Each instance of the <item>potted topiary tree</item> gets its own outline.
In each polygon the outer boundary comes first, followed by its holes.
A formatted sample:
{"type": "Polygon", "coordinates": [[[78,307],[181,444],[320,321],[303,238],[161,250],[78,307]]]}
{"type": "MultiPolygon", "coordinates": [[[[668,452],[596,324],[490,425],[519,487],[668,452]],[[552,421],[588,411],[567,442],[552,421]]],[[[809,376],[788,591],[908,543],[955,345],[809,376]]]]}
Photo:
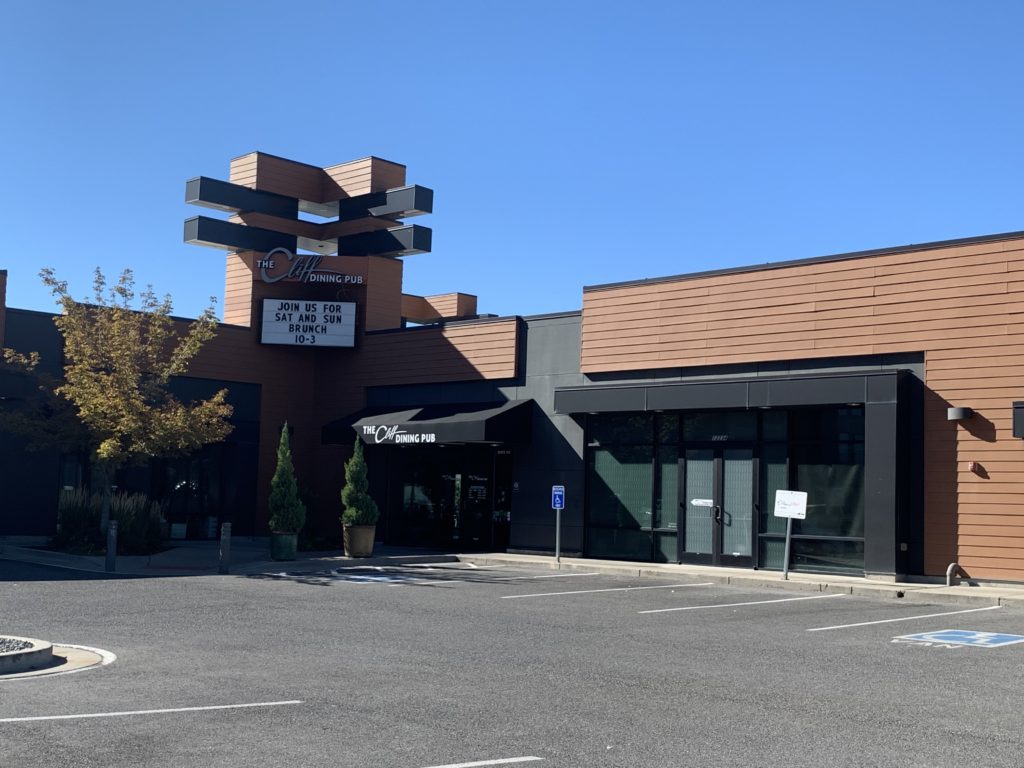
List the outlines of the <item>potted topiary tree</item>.
{"type": "Polygon", "coordinates": [[[361,440],[357,437],[352,456],[345,464],[345,486],[341,492],[341,498],[343,510],[341,517],[345,555],[351,557],[368,557],[372,554],[375,535],[375,527],[379,517],[378,507],[368,493],[367,468],[363,452],[361,440]]]}
{"type": "Polygon", "coordinates": [[[269,501],[271,540],[271,555],[274,560],[294,560],[296,556],[297,535],[305,523],[305,507],[300,499],[290,451],[287,421],[282,428],[277,455],[277,465],[272,480],[269,501]]]}

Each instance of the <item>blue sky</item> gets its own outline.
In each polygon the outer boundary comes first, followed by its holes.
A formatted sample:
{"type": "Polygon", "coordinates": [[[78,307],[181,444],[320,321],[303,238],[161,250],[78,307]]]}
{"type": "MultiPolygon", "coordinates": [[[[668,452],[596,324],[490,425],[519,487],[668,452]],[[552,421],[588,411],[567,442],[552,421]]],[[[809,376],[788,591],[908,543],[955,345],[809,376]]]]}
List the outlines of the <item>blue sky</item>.
{"type": "Polygon", "coordinates": [[[182,221],[200,211],[183,204],[185,179],[200,175],[227,179],[229,159],[255,149],[322,166],[372,154],[407,164],[409,181],[435,189],[435,214],[416,221],[434,229],[434,252],[405,259],[405,291],[421,294],[461,291],[478,294],[480,312],[526,315],[579,308],[585,285],[1024,229],[1024,52],[1020,45],[1024,4],[1018,1],[868,0],[613,2],[347,2],[38,2],[8,2],[0,35],[2,268],[9,270],[8,306],[49,311],[54,303],[36,275],[52,265],[77,295],[87,295],[94,266],[114,275],[130,265],[140,282],[173,295],[176,314],[194,315],[223,290],[223,252],[182,243],[182,221]]]}

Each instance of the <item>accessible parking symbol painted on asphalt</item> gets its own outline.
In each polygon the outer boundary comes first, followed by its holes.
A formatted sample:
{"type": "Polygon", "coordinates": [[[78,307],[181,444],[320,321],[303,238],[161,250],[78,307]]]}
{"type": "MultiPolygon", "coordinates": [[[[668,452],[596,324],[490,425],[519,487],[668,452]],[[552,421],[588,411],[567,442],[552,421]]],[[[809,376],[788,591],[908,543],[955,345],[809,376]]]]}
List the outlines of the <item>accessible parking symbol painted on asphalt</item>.
{"type": "Polygon", "coordinates": [[[987,648],[994,648],[1017,644],[1024,642],[1024,635],[1009,634],[966,630],[954,630],[948,629],[938,631],[913,634],[895,637],[892,642],[914,642],[932,644],[941,644],[947,646],[963,646],[987,648]]]}

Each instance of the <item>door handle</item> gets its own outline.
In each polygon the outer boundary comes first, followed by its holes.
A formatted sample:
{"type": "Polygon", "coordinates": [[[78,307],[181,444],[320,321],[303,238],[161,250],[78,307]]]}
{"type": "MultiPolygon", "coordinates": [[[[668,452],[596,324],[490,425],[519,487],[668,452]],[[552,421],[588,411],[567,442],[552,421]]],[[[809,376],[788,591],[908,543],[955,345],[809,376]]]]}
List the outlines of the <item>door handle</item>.
{"type": "Polygon", "coordinates": [[[722,510],[720,506],[712,506],[712,517],[715,522],[721,522],[722,518],[722,510]]]}

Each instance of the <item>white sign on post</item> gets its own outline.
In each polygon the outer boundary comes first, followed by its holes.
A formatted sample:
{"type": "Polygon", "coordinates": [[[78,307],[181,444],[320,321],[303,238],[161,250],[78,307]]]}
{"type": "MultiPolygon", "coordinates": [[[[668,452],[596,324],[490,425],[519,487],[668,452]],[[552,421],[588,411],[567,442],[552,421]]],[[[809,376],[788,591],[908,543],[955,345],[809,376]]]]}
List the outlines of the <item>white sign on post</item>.
{"type": "Polygon", "coordinates": [[[786,518],[802,519],[806,519],[807,501],[807,492],[782,490],[777,490],[776,494],[774,510],[774,516],[786,518]]]}

